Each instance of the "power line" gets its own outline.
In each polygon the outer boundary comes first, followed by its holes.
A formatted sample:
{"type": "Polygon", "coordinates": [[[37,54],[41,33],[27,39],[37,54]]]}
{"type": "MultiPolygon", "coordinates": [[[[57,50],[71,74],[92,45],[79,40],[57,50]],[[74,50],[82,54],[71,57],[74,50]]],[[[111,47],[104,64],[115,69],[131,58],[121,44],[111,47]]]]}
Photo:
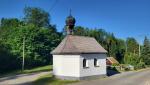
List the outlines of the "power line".
{"type": "Polygon", "coordinates": [[[51,12],[53,9],[57,4],[59,0],[57,0],[51,5],[53,6],[51,6],[49,11],[51,12]]]}

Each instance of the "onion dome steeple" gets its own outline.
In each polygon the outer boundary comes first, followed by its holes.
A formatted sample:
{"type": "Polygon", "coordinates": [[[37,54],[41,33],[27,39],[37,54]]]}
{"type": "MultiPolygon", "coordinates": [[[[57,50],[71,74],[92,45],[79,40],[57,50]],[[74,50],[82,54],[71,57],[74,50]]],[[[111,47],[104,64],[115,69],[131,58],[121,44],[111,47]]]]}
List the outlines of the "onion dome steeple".
{"type": "Polygon", "coordinates": [[[71,14],[71,10],[70,13],[70,14],[66,19],[66,30],[68,35],[72,35],[73,33],[73,29],[75,25],[76,20],[75,19],[71,14]]]}

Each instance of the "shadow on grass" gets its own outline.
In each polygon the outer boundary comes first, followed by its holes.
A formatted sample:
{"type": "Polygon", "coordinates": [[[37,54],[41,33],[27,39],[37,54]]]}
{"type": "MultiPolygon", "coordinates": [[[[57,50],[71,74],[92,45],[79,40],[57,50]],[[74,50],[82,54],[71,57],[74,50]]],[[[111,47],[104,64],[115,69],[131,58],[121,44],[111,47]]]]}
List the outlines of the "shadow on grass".
{"type": "Polygon", "coordinates": [[[25,70],[25,71],[19,73],[31,73],[44,72],[51,71],[53,69],[51,68],[47,68],[45,69],[33,70],[31,72],[29,68],[29,70],[25,70]]]}
{"type": "Polygon", "coordinates": [[[69,83],[73,83],[78,81],[74,81],[64,80],[57,79],[51,75],[47,75],[45,76],[44,76],[40,78],[31,84],[34,85],[65,85],[69,83]]]}

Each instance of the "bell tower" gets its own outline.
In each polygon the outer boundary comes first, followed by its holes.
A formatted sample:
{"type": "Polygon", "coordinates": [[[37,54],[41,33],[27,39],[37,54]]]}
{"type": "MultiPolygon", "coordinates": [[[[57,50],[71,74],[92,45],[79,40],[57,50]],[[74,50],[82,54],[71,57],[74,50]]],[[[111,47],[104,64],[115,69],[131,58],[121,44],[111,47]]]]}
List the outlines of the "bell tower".
{"type": "Polygon", "coordinates": [[[71,14],[71,10],[70,13],[70,14],[66,19],[66,27],[67,35],[73,35],[73,32],[76,20],[75,19],[71,14]]]}

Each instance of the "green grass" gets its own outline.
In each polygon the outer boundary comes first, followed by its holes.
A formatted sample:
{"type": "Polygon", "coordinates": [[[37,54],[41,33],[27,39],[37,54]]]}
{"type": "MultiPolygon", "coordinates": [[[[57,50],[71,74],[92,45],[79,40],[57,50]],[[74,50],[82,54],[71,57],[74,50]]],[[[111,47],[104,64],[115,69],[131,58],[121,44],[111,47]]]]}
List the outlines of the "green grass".
{"type": "Polygon", "coordinates": [[[42,76],[34,82],[33,83],[32,85],[65,85],[71,83],[78,82],[76,81],[62,80],[54,78],[52,75],[44,75],[46,76],[42,76]]]}
{"type": "Polygon", "coordinates": [[[32,73],[39,72],[48,71],[52,70],[52,65],[48,65],[46,66],[38,67],[36,68],[24,70],[23,72],[20,73],[32,73]]]}
{"type": "MultiPolygon", "coordinates": [[[[73,81],[63,80],[57,79],[52,76],[52,74],[48,74],[48,75],[41,76],[41,77],[36,80],[36,81],[31,84],[34,85],[65,85],[71,83],[76,82],[78,81],[73,81]]],[[[0,75],[0,77],[8,76],[11,75],[22,74],[26,74],[38,72],[51,71],[52,69],[52,65],[49,65],[45,66],[38,67],[31,69],[27,69],[23,71],[20,70],[14,71],[13,72],[2,75],[0,75]]]]}
{"type": "Polygon", "coordinates": [[[30,69],[26,69],[23,71],[19,70],[13,71],[8,73],[0,74],[0,77],[9,76],[10,75],[23,74],[33,73],[38,72],[51,71],[52,69],[52,65],[46,65],[48,66],[43,66],[30,69]]]}

